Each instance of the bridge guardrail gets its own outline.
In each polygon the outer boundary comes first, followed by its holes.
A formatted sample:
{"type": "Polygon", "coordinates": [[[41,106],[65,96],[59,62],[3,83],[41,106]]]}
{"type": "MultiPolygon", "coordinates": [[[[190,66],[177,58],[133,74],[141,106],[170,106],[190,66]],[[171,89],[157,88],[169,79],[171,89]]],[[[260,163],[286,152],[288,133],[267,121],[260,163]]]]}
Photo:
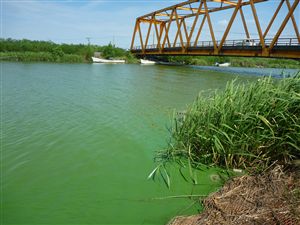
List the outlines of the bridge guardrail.
{"type": "MultiPolygon", "coordinates": [[[[254,47],[261,46],[260,39],[240,39],[238,40],[226,40],[223,44],[224,47],[254,47]]],[[[275,44],[275,46],[300,46],[300,44],[297,38],[279,38],[275,44]]],[[[200,41],[195,44],[195,42],[191,42],[188,47],[204,48],[207,47],[214,47],[214,45],[213,41],[200,41]]],[[[169,47],[166,43],[164,47],[165,48],[179,48],[183,47],[181,43],[172,43],[169,47]]],[[[152,49],[158,49],[158,44],[150,44],[152,45],[147,45],[146,48],[147,50],[152,49]]],[[[272,43],[273,39],[271,38],[266,38],[268,39],[264,39],[265,45],[268,46],[272,43]]],[[[142,50],[142,46],[134,46],[132,50],[142,50]]],[[[218,47],[221,41],[215,41],[218,47]]],[[[185,41],[184,43],[184,47],[187,47],[187,43],[185,41]]]]}

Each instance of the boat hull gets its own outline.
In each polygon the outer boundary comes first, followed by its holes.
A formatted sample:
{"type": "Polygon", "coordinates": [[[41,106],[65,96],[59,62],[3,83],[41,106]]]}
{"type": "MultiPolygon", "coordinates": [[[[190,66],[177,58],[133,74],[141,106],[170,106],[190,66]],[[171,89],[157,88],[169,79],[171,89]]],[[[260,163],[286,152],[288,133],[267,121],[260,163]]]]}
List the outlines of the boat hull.
{"type": "Polygon", "coordinates": [[[221,67],[228,67],[232,64],[228,63],[216,63],[216,66],[221,67]]]}
{"type": "Polygon", "coordinates": [[[112,64],[121,63],[125,63],[125,60],[114,60],[102,59],[94,57],[92,57],[93,63],[108,63],[112,64]]]}
{"type": "Polygon", "coordinates": [[[157,63],[154,61],[146,60],[142,59],[140,60],[141,64],[148,65],[153,65],[157,63]]]}

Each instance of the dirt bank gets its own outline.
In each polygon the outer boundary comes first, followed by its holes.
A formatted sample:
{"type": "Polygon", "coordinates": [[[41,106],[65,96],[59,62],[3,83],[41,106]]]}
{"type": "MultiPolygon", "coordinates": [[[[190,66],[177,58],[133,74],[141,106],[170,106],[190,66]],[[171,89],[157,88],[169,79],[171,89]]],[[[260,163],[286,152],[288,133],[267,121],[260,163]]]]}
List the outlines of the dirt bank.
{"type": "Polygon", "coordinates": [[[299,168],[292,168],[285,169],[281,166],[277,166],[271,170],[264,173],[250,176],[246,175],[234,178],[226,183],[220,191],[212,194],[203,201],[204,211],[202,214],[187,217],[181,216],[175,218],[169,222],[169,225],[240,225],[261,224],[276,225],[280,224],[289,225],[296,225],[300,224],[300,175],[299,168]]]}

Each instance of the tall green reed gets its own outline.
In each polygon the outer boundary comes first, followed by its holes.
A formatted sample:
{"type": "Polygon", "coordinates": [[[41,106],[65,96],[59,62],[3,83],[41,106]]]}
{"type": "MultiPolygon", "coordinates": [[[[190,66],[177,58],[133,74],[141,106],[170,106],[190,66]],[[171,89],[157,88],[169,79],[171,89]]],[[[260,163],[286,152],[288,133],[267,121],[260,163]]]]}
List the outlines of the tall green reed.
{"type": "Polygon", "coordinates": [[[174,123],[171,129],[171,141],[168,148],[164,151],[158,153],[157,158],[162,162],[166,162],[176,160],[186,159],[195,166],[202,165],[217,166],[225,168],[241,168],[246,169],[253,168],[257,171],[264,169],[274,163],[287,163],[292,160],[300,158],[300,74],[294,77],[278,80],[268,77],[260,79],[256,82],[249,84],[238,84],[236,80],[228,83],[224,92],[216,92],[207,98],[201,93],[194,103],[187,111],[184,116],[174,118],[174,123]]]}

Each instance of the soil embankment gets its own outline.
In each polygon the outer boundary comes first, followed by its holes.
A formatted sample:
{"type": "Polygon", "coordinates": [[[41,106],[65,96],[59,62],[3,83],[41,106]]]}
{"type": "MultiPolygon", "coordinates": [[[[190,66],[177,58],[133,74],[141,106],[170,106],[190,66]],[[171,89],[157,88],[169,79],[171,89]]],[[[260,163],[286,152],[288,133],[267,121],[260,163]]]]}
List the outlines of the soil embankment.
{"type": "Polygon", "coordinates": [[[234,178],[226,183],[220,191],[212,194],[203,201],[204,209],[204,213],[188,217],[181,216],[177,217],[170,221],[168,225],[212,225],[216,224],[221,225],[242,225],[264,224],[275,225],[279,224],[290,225],[295,225],[300,224],[300,171],[295,169],[291,170],[284,170],[281,166],[277,166],[271,170],[262,174],[254,175],[246,175],[234,178]]]}

